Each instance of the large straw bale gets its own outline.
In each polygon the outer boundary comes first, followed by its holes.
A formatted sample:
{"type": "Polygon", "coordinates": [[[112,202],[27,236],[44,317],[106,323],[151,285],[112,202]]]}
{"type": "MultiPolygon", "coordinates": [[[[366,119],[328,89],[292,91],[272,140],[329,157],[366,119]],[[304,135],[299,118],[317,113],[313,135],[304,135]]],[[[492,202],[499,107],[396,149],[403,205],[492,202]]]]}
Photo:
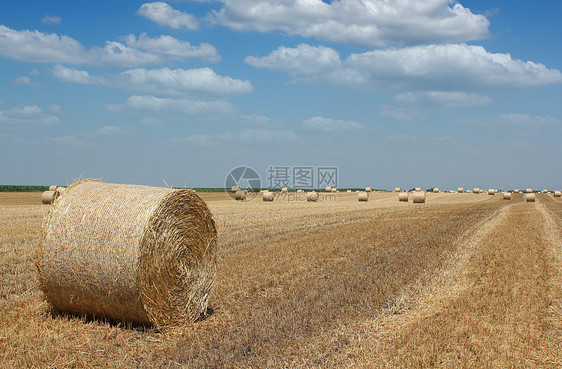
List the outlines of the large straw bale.
{"type": "Polygon", "coordinates": [[[193,190],[185,189],[178,190],[145,186],[110,184],[89,180],[73,184],[51,209],[44,223],[42,240],[37,250],[36,263],[41,287],[48,301],[56,310],[82,314],[83,313],[162,327],[186,324],[196,320],[207,312],[207,306],[215,275],[217,233],[212,216],[204,201],[193,190]]]}
{"type": "Polygon", "coordinates": [[[489,189],[488,191],[488,195],[495,195],[496,191],[495,189],[489,189]]]}
{"type": "Polygon", "coordinates": [[[245,200],[248,194],[248,191],[246,190],[240,190],[235,193],[235,200],[241,200],[239,201],[245,200]]]}
{"type": "Polygon", "coordinates": [[[326,186],[325,188],[325,192],[332,192],[332,187],[330,186],[326,186]]]}
{"type": "Polygon", "coordinates": [[[535,194],[533,193],[527,193],[526,192],[525,197],[526,202],[535,202],[535,194]]]}
{"type": "Polygon", "coordinates": [[[43,204],[52,204],[56,199],[59,195],[60,194],[56,191],[46,191],[42,193],[41,199],[43,204]]]}
{"type": "Polygon", "coordinates": [[[413,194],[413,202],[416,203],[425,203],[426,199],[426,192],[424,191],[425,192],[418,191],[413,194]]]}
{"type": "Polygon", "coordinates": [[[332,188],[332,193],[337,193],[338,192],[337,188],[333,187],[332,188]]]}
{"type": "Polygon", "coordinates": [[[399,201],[402,202],[408,202],[408,193],[406,192],[400,192],[399,195],[399,201]]]}
{"type": "Polygon", "coordinates": [[[365,192],[360,192],[358,195],[358,200],[361,202],[365,202],[369,200],[369,193],[365,192]]]}
{"type": "Polygon", "coordinates": [[[307,193],[307,201],[310,202],[317,202],[318,200],[318,193],[314,192],[311,192],[307,193]]]}
{"type": "Polygon", "coordinates": [[[464,193],[464,188],[463,187],[459,187],[458,189],[458,193],[464,193]]]}
{"type": "Polygon", "coordinates": [[[262,196],[263,201],[265,201],[269,202],[274,201],[274,194],[273,192],[265,191],[262,196]]]}
{"type": "Polygon", "coordinates": [[[554,197],[562,197],[562,191],[555,191],[554,193],[554,197]]]}
{"type": "Polygon", "coordinates": [[[503,199],[506,200],[511,200],[511,193],[507,192],[504,192],[503,195],[503,199]]]}

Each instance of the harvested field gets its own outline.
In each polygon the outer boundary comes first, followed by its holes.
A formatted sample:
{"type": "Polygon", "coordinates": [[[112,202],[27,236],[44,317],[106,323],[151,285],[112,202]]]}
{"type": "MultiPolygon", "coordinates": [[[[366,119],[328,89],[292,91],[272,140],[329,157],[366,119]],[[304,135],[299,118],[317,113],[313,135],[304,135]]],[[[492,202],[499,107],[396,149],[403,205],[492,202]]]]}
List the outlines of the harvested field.
{"type": "Polygon", "coordinates": [[[356,193],[333,193],[319,193],[319,202],[310,204],[304,196],[265,202],[260,198],[245,202],[235,201],[225,193],[201,193],[214,215],[219,235],[217,273],[209,304],[210,317],[189,326],[158,332],[154,328],[107,321],[100,317],[62,315],[49,309],[39,288],[32,256],[41,235],[41,223],[50,206],[41,205],[41,193],[0,193],[0,367],[160,367],[219,368],[352,367],[560,367],[562,363],[562,201],[549,194],[536,194],[536,203],[525,202],[524,194],[513,194],[510,202],[498,196],[472,196],[464,194],[428,193],[425,205],[397,201],[395,193],[378,193],[366,202],[358,203],[356,193]]]}

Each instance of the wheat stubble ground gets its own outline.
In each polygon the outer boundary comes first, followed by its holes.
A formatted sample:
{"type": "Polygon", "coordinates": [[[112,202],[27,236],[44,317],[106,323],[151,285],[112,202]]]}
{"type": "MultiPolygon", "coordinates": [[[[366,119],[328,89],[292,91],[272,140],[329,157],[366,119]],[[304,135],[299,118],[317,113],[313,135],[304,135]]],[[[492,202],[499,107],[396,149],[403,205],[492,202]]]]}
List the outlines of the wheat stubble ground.
{"type": "Polygon", "coordinates": [[[462,194],[434,194],[425,205],[399,204],[395,194],[375,194],[368,203],[359,204],[355,194],[338,194],[337,201],[313,204],[300,201],[265,203],[255,201],[243,204],[212,194],[207,199],[219,228],[220,257],[210,317],[187,328],[161,333],[141,327],[128,327],[96,319],[53,314],[46,305],[37,286],[32,256],[46,207],[17,204],[13,198],[0,204],[0,365],[6,367],[257,367],[339,367],[359,364],[366,367],[405,366],[525,366],[546,366],[560,362],[560,283],[554,235],[560,223],[560,202],[540,197],[538,204],[523,204],[521,195],[506,203],[497,196],[462,194]]]}

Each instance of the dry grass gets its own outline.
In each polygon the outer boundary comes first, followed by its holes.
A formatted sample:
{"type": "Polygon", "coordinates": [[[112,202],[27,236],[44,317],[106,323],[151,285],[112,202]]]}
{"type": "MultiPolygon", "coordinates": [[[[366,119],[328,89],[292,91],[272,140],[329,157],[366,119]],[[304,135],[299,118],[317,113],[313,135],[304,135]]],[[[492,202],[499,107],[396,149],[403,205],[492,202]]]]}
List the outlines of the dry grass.
{"type": "Polygon", "coordinates": [[[507,367],[512,366],[555,367],[561,363],[560,330],[560,243],[556,249],[562,217],[562,201],[547,195],[537,195],[537,203],[525,203],[522,195],[515,195],[510,203],[498,197],[427,193],[428,204],[397,203],[395,194],[379,194],[367,203],[358,203],[356,194],[337,193],[337,201],[322,201],[312,204],[301,201],[268,203],[263,201],[235,202],[225,194],[203,194],[214,215],[219,233],[219,256],[215,288],[208,305],[213,309],[211,316],[186,328],[160,333],[148,328],[84,317],[58,315],[49,310],[37,285],[32,255],[40,236],[40,227],[47,205],[16,205],[30,200],[7,194],[0,201],[0,367],[249,367],[342,367],[348,365],[368,367],[507,367]]]}

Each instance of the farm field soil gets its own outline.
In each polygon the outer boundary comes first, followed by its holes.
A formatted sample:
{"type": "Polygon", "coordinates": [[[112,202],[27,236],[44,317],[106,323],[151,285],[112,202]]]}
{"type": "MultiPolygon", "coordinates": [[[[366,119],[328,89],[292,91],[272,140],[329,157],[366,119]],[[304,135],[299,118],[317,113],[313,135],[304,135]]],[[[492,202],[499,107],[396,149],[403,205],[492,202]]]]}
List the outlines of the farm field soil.
{"type": "Polygon", "coordinates": [[[163,332],[88,316],[72,316],[51,311],[38,287],[33,260],[34,250],[41,237],[41,223],[50,206],[40,205],[40,194],[0,194],[0,367],[203,367],[254,368],[307,367],[336,368],[348,366],[371,367],[555,367],[562,365],[562,201],[549,195],[537,195],[537,203],[525,203],[523,195],[514,195],[511,201],[503,201],[500,195],[448,194],[428,194],[426,204],[399,203],[397,193],[372,193],[368,202],[358,203],[356,193],[339,193],[332,199],[312,204],[297,198],[293,202],[280,198],[270,203],[261,201],[235,202],[224,193],[202,193],[215,217],[219,233],[219,264],[208,317],[192,325],[163,332]]]}

